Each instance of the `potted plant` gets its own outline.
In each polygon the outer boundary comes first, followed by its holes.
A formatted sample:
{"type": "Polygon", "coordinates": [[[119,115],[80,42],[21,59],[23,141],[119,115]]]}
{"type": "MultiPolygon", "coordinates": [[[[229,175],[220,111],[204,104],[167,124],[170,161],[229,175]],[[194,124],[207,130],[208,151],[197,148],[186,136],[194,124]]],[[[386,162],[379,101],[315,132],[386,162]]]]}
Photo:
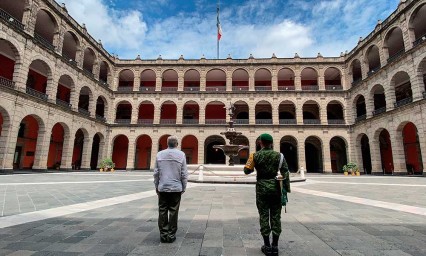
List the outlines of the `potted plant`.
{"type": "Polygon", "coordinates": [[[107,158],[103,160],[100,165],[100,170],[101,172],[105,171],[105,172],[109,171],[113,172],[114,170],[115,165],[111,158],[107,158]]]}
{"type": "MultiPolygon", "coordinates": [[[[351,174],[351,175],[355,175],[356,170],[358,170],[357,164],[352,162],[351,162],[347,163],[347,164],[343,166],[343,169],[344,175],[348,175],[349,171],[351,174]]],[[[359,171],[358,172],[359,174],[359,171]]]]}

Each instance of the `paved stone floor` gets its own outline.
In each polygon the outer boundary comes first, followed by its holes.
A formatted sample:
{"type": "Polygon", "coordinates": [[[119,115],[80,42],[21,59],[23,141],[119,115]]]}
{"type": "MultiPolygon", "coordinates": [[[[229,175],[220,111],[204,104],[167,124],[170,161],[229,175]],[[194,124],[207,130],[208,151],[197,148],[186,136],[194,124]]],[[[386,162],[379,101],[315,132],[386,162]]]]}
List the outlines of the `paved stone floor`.
{"type": "MultiPolygon", "coordinates": [[[[157,200],[153,187],[151,174],[142,172],[126,173],[91,173],[37,174],[0,176],[0,255],[179,255],[183,256],[198,255],[262,255],[259,249],[261,245],[253,185],[191,184],[182,200],[177,240],[172,244],[161,244],[157,227],[157,200]]],[[[307,182],[292,184],[293,191],[290,195],[287,213],[282,213],[283,234],[280,239],[280,255],[426,255],[426,179],[405,177],[377,177],[307,176],[307,182]]]]}

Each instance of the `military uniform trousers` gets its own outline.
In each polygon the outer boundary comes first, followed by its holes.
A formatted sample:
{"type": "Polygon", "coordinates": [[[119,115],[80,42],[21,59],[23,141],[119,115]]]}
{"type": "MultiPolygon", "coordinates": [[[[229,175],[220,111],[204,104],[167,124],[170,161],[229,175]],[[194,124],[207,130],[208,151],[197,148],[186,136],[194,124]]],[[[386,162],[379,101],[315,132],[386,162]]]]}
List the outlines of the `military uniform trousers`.
{"type": "Polygon", "coordinates": [[[258,210],[259,214],[260,230],[262,236],[269,236],[271,232],[275,235],[279,236],[281,233],[281,212],[282,208],[281,201],[281,195],[277,192],[266,192],[261,190],[257,185],[256,198],[256,203],[258,210]]]}
{"type": "Polygon", "coordinates": [[[166,240],[174,238],[177,231],[178,226],[177,221],[178,223],[178,214],[180,205],[181,197],[181,192],[159,192],[159,214],[158,223],[161,239],[166,240]]]}

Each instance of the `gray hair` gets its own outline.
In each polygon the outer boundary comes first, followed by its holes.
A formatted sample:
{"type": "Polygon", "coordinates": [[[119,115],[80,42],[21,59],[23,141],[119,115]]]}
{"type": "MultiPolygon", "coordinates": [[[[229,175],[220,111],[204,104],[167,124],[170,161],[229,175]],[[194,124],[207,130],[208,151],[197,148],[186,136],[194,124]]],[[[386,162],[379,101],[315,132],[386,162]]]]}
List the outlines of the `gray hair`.
{"type": "Polygon", "coordinates": [[[167,139],[167,143],[168,147],[173,148],[177,147],[178,145],[178,140],[177,136],[171,135],[173,136],[169,136],[167,139]]]}

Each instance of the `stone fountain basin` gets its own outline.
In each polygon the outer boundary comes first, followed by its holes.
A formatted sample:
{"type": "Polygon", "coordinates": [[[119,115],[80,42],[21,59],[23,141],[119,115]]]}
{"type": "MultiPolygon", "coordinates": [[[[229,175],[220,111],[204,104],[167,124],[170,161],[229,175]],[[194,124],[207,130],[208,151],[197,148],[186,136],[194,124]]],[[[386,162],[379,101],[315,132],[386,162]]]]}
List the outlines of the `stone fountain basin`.
{"type": "Polygon", "coordinates": [[[203,166],[203,169],[204,175],[211,175],[218,174],[220,175],[245,176],[244,171],[244,165],[237,165],[231,166],[219,164],[206,164],[200,165],[196,164],[198,165],[187,165],[188,171],[189,173],[193,173],[195,170],[198,175],[199,166],[203,166]]]}
{"type": "Polygon", "coordinates": [[[234,156],[238,155],[239,151],[240,151],[243,149],[247,149],[250,147],[243,145],[216,145],[212,147],[216,149],[221,149],[227,157],[228,156],[234,156]]]}

